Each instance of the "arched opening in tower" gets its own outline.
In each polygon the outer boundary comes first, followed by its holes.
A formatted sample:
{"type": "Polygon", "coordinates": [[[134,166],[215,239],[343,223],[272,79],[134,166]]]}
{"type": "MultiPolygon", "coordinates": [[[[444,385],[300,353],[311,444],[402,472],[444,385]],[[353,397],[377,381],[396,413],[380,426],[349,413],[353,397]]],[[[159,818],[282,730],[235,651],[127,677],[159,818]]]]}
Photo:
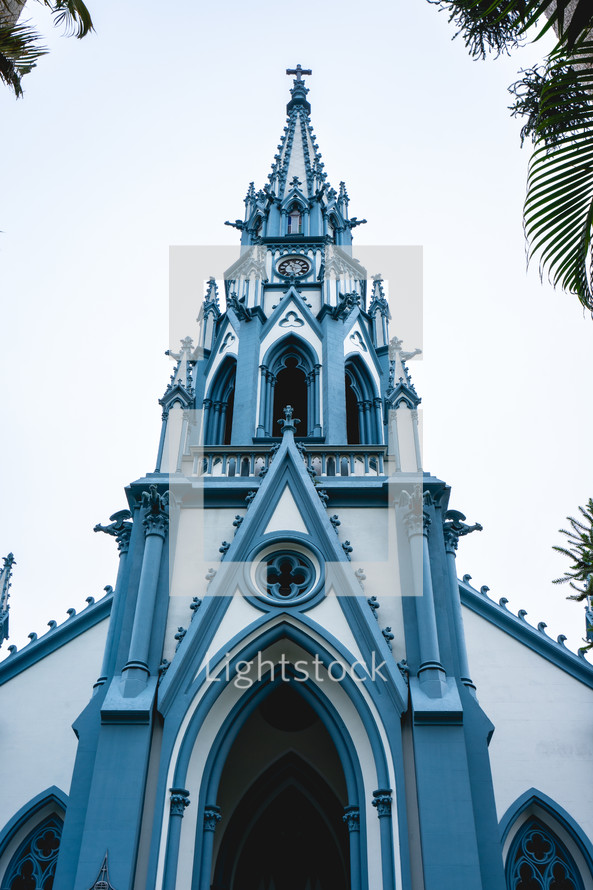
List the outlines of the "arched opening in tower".
{"type": "Polygon", "coordinates": [[[293,405],[293,417],[300,419],[300,423],[297,427],[296,435],[304,436],[308,435],[308,406],[306,377],[304,371],[298,367],[298,359],[294,356],[289,356],[285,361],[283,367],[277,372],[274,394],[274,412],[272,428],[272,435],[280,435],[280,425],[276,422],[284,416],[283,411],[287,405],[293,405]]]}
{"type": "Polygon", "coordinates": [[[233,418],[235,391],[234,385],[227,398],[224,419],[223,439],[222,444],[227,445],[231,444],[232,424],[233,418]]]}
{"type": "Polygon", "coordinates": [[[342,819],[347,798],[344,775],[336,748],[322,722],[294,684],[283,682],[270,693],[245,723],[229,753],[221,778],[218,799],[223,814],[229,813],[216,849],[213,887],[219,890],[338,890],[350,890],[348,831],[342,819]]]}
{"type": "Polygon", "coordinates": [[[345,376],[346,400],[347,444],[358,444],[361,442],[360,433],[359,410],[358,398],[353,388],[350,375],[347,372],[345,376]]]}

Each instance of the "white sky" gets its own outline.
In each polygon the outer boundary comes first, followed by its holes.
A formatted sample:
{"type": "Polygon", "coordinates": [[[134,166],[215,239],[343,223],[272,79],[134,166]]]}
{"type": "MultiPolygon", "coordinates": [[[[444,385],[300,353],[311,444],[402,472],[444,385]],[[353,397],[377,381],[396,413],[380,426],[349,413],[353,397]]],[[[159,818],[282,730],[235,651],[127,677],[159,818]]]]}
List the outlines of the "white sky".
{"type": "MultiPolygon", "coordinates": [[[[424,408],[425,467],[453,486],[451,504],[486,528],[461,542],[457,566],[496,597],[506,596],[513,611],[526,607],[531,624],[544,619],[552,636],[564,631],[575,650],[584,631],[584,611],[550,583],[568,564],[550,549],[562,540],[557,531],[592,494],[590,394],[593,326],[574,299],[540,284],[536,268],[526,274],[521,215],[528,151],[519,149],[519,122],[509,119],[507,85],[541,57],[540,44],[496,61],[472,62],[444,16],[423,0],[279,4],[270,2],[198,4],[183,0],[166,9],[151,0],[89,0],[98,33],[80,42],[50,32],[44,11],[31,6],[47,34],[51,52],[25,80],[25,98],[16,102],[5,88],[0,94],[3,181],[0,206],[0,291],[2,295],[2,481],[0,554],[15,551],[10,641],[22,647],[29,631],[45,632],[48,619],[65,620],[67,607],[83,608],[85,598],[116,582],[117,557],[114,542],[91,529],[125,504],[122,486],[154,468],[160,425],[158,399],[168,382],[168,254],[170,245],[237,244],[237,233],[222,222],[241,216],[248,181],[263,186],[284,125],[290,80],[283,71],[299,62],[314,71],[309,81],[313,123],[331,184],[348,183],[351,214],[369,221],[355,232],[358,243],[424,245],[424,360],[411,368],[424,408]]],[[[196,283],[196,315],[203,289],[196,283]]]]}

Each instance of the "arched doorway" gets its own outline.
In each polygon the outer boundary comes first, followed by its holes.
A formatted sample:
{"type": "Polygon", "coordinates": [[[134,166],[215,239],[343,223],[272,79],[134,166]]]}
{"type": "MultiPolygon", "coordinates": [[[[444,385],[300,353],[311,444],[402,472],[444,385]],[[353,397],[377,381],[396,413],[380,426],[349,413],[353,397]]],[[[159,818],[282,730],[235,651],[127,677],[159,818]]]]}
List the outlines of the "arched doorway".
{"type": "Polygon", "coordinates": [[[347,802],[345,780],[337,752],[325,727],[311,707],[299,693],[296,684],[281,683],[263,701],[246,722],[230,751],[222,774],[218,797],[222,810],[229,813],[215,858],[213,890],[350,890],[348,833],[343,821],[344,807],[347,802]],[[236,789],[239,781],[244,788],[236,789]]]}

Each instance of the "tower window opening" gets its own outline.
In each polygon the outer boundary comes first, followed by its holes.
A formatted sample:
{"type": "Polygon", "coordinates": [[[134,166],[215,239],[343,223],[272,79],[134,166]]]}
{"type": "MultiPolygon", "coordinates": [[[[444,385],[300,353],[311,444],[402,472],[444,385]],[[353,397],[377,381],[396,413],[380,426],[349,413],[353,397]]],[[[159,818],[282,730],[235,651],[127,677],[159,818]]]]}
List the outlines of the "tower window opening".
{"type": "Polygon", "coordinates": [[[359,407],[359,400],[353,388],[350,376],[347,373],[345,378],[346,390],[346,411],[347,433],[347,440],[348,444],[361,444],[360,430],[359,407]]]}
{"type": "Polygon", "coordinates": [[[298,234],[302,234],[302,214],[298,210],[294,209],[289,212],[288,219],[287,234],[292,235],[298,234]]]}
{"type": "Polygon", "coordinates": [[[224,417],[224,427],[223,440],[222,444],[227,445],[231,444],[232,423],[234,407],[234,401],[235,391],[233,387],[227,399],[224,417]]]}
{"type": "Polygon", "coordinates": [[[307,423],[308,413],[306,376],[303,370],[298,367],[298,359],[294,356],[290,356],[284,361],[284,366],[277,374],[274,395],[274,412],[272,430],[272,435],[279,435],[279,426],[276,421],[283,416],[283,410],[288,404],[293,407],[293,417],[300,419],[300,423],[297,429],[297,435],[308,435],[307,423]]]}

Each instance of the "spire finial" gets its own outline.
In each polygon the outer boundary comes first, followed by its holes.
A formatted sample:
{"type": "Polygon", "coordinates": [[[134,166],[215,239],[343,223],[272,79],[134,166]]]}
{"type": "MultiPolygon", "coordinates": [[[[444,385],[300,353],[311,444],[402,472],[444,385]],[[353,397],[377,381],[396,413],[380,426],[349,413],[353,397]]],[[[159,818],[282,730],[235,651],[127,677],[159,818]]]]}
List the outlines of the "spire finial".
{"type": "Polygon", "coordinates": [[[286,69],[287,75],[295,75],[295,79],[291,91],[291,99],[287,106],[287,112],[290,113],[297,106],[302,106],[309,114],[311,107],[306,98],[308,90],[303,80],[303,75],[312,75],[312,69],[303,69],[299,63],[294,69],[286,69]]]}
{"type": "Polygon", "coordinates": [[[277,421],[281,426],[284,435],[285,434],[290,431],[294,433],[296,430],[296,426],[300,423],[299,419],[293,417],[294,410],[292,406],[290,405],[284,407],[283,411],[285,418],[277,421]]]}
{"type": "Polygon", "coordinates": [[[0,572],[0,645],[6,639],[8,639],[8,625],[9,607],[8,600],[10,595],[9,590],[11,586],[11,578],[12,568],[16,563],[12,552],[3,558],[3,566],[0,572]]]}
{"type": "Polygon", "coordinates": [[[302,75],[312,75],[312,69],[303,69],[299,62],[295,69],[286,69],[286,75],[296,75],[296,83],[302,82],[302,75]]]}

